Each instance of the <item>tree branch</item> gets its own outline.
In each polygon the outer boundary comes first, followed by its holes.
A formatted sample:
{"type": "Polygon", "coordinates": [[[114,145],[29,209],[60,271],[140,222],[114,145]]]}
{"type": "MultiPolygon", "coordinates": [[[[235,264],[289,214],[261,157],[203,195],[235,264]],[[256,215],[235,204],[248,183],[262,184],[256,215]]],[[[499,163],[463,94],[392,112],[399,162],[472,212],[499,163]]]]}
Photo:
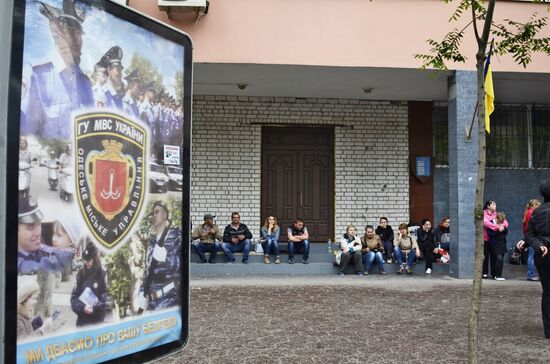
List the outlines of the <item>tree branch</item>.
{"type": "Polygon", "coordinates": [[[478,30],[477,25],[477,18],[474,4],[476,0],[471,0],[472,4],[471,6],[472,18],[473,26],[475,37],[479,48],[480,41],[481,41],[478,30]]]}

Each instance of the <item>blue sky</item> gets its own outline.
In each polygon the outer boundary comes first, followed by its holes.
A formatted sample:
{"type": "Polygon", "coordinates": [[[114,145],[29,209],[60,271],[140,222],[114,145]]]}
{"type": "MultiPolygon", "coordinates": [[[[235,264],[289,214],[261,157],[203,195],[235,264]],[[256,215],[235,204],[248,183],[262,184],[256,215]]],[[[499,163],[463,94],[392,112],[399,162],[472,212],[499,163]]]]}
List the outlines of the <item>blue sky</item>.
{"type": "MultiPolygon", "coordinates": [[[[88,7],[85,13],[83,43],[81,62],[81,68],[86,72],[91,72],[94,66],[108,49],[115,45],[121,46],[123,53],[122,63],[126,70],[129,65],[132,55],[136,52],[149,60],[163,76],[164,87],[175,96],[175,85],[174,76],[177,71],[183,71],[184,48],[177,44],[102,11],[88,7]]],[[[39,11],[39,3],[35,0],[27,0],[24,53],[24,64],[32,66],[48,62],[57,57],[47,19],[39,11]]],[[[44,2],[62,9],[62,0],[44,0],[44,2]]],[[[77,1],[77,6],[82,4],[77,1]]]]}

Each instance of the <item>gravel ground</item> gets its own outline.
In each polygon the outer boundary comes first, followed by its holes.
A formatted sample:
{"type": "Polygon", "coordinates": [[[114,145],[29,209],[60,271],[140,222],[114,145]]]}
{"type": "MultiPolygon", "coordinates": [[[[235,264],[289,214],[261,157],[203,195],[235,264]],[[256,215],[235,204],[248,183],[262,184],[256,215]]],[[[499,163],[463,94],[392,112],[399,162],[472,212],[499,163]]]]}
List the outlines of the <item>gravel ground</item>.
{"type": "MultiPolygon", "coordinates": [[[[467,356],[467,319],[471,281],[454,279],[443,276],[427,279],[420,276],[374,276],[365,277],[349,276],[344,277],[328,276],[214,277],[194,278],[191,282],[191,331],[189,344],[183,352],[162,360],[163,363],[358,363],[465,363],[467,356]]],[[[484,281],[482,308],[480,318],[480,363],[550,363],[550,341],[543,338],[540,308],[541,284],[517,279],[503,282],[484,281]]]]}

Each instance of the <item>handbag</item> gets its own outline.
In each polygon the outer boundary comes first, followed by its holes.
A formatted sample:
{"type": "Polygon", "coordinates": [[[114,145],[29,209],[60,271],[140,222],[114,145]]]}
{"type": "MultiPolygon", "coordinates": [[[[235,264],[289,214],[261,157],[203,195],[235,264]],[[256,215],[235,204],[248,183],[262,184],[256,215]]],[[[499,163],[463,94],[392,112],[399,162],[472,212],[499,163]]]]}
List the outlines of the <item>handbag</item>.
{"type": "Polygon", "coordinates": [[[336,252],[335,259],[335,263],[338,265],[340,265],[341,261],[342,252],[343,251],[339,250],[336,252]]]}
{"type": "Polygon", "coordinates": [[[518,248],[514,246],[515,247],[510,248],[509,253],[509,264],[518,265],[522,264],[521,263],[521,253],[518,248]]]}
{"type": "Polygon", "coordinates": [[[258,241],[257,243],[256,241],[255,248],[255,253],[259,254],[263,254],[264,252],[262,244],[258,241]]]}

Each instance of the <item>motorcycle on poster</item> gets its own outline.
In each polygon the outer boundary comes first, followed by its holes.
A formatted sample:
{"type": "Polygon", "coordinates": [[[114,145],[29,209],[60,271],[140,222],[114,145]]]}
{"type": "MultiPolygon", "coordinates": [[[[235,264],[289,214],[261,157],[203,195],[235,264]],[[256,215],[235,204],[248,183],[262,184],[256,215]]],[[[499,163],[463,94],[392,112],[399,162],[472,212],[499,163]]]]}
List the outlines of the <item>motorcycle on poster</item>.
{"type": "Polygon", "coordinates": [[[183,156],[190,131],[190,76],[190,42],[188,37],[107,0],[26,0],[16,6],[24,9],[20,106],[19,174],[17,253],[17,308],[16,363],[72,362],[96,363],[175,343],[181,346],[186,341],[188,308],[188,249],[184,237],[188,236],[189,207],[182,196],[189,193],[189,155],[183,156]]]}

